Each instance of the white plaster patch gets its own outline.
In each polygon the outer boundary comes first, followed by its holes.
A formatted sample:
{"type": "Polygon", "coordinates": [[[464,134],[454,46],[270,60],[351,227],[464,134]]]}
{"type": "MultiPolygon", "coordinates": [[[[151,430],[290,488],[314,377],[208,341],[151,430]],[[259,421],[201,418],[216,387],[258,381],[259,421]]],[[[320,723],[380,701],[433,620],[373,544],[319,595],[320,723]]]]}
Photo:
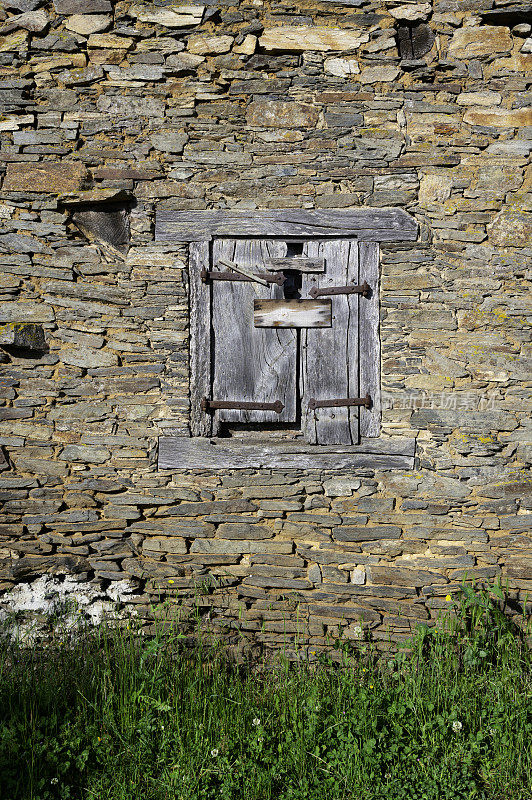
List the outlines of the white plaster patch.
{"type": "Polygon", "coordinates": [[[125,612],[117,611],[116,605],[124,595],[130,595],[135,589],[129,580],[123,580],[112,584],[106,591],[88,582],[81,582],[68,575],[62,581],[55,577],[43,575],[32,582],[18,585],[3,597],[3,606],[0,610],[0,621],[6,621],[14,615],[21,616],[23,621],[14,623],[12,637],[29,645],[38,640],[40,632],[49,625],[49,620],[42,622],[32,619],[32,615],[51,615],[61,611],[61,605],[70,602],[72,606],[66,608],[64,613],[58,613],[56,627],[64,631],[70,631],[82,624],[99,625],[105,619],[116,619],[136,613],[129,609],[125,612]]]}

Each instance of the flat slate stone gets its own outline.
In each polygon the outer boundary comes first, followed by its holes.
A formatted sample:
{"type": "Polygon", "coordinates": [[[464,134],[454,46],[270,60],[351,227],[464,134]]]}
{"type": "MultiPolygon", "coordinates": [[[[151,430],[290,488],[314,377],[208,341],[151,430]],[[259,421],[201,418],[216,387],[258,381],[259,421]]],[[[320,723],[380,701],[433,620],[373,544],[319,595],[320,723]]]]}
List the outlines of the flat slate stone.
{"type": "Polygon", "coordinates": [[[400,72],[399,68],[394,66],[377,66],[373,67],[368,67],[362,70],[360,79],[363,84],[371,84],[381,82],[392,82],[396,80],[400,72]]]}
{"type": "Polygon", "coordinates": [[[150,136],[150,140],[155,149],[168,153],[182,153],[184,146],[188,140],[188,136],[184,131],[166,129],[154,133],[150,136]]]}
{"type": "Polygon", "coordinates": [[[457,410],[453,409],[419,409],[412,414],[411,425],[423,429],[438,427],[443,427],[467,429],[480,433],[492,430],[503,431],[512,431],[518,426],[515,418],[510,412],[502,411],[471,411],[464,409],[457,410]]]}
{"type": "Polygon", "coordinates": [[[91,348],[75,347],[76,348],[66,349],[61,352],[61,358],[64,363],[83,368],[89,368],[110,366],[118,363],[118,358],[115,353],[107,350],[96,350],[91,348]]]}
{"type": "Polygon", "coordinates": [[[24,30],[18,30],[5,36],[0,37],[0,52],[9,52],[18,51],[26,47],[29,35],[28,31],[24,30]]]}
{"type": "Polygon", "coordinates": [[[352,51],[357,49],[360,45],[369,41],[369,35],[358,31],[323,26],[287,25],[265,29],[259,40],[259,45],[267,51],[285,51],[294,52],[317,51],[325,52],[330,51],[352,51]]]}
{"type": "Polygon", "coordinates": [[[185,540],[177,537],[148,537],[143,543],[142,549],[144,553],[148,554],[152,552],[157,553],[163,553],[186,554],[187,549],[185,540]]]}
{"type": "Polygon", "coordinates": [[[108,461],[111,456],[110,451],[103,446],[87,445],[67,445],[63,450],[61,456],[62,460],[75,461],[79,461],[88,463],[99,464],[108,461]]]}
{"type": "Polygon", "coordinates": [[[249,104],[247,111],[247,122],[251,125],[261,127],[288,128],[312,128],[316,125],[318,118],[318,110],[311,105],[295,102],[260,100],[249,104]]]}
{"type": "Polygon", "coordinates": [[[415,4],[401,5],[390,9],[389,12],[391,16],[398,20],[405,21],[413,21],[426,20],[432,11],[432,7],[430,3],[421,3],[419,4],[415,4]]]}
{"type": "Polygon", "coordinates": [[[24,29],[33,32],[40,32],[44,30],[48,24],[49,18],[47,14],[43,9],[35,11],[29,11],[9,18],[0,29],[0,33],[7,33],[19,29],[24,29]]]}
{"type": "Polygon", "coordinates": [[[61,163],[49,162],[27,163],[8,163],[7,169],[2,188],[4,192],[33,192],[54,193],[73,192],[81,189],[87,177],[87,171],[84,165],[78,162],[69,162],[65,161],[61,163]]]}
{"type": "Polygon", "coordinates": [[[88,35],[106,30],[112,22],[112,17],[109,15],[95,15],[78,14],[70,16],[66,21],[64,26],[68,29],[82,35],[88,35]]]}
{"type": "Polygon", "coordinates": [[[224,523],[219,526],[218,531],[219,536],[224,539],[251,540],[258,540],[271,538],[275,535],[273,530],[262,525],[256,524],[250,524],[245,521],[240,523],[224,523]]]}
{"type": "Polygon", "coordinates": [[[169,68],[171,73],[177,73],[181,72],[194,71],[197,66],[205,60],[203,56],[195,55],[192,53],[176,53],[168,57],[166,61],[166,67],[169,68]]]}
{"type": "Polygon", "coordinates": [[[81,556],[47,555],[45,556],[28,556],[13,562],[10,570],[12,577],[16,580],[24,580],[28,578],[39,577],[44,574],[65,574],[70,575],[86,571],[89,567],[89,561],[81,556]]]}
{"type": "Polygon", "coordinates": [[[447,583],[447,579],[439,573],[428,570],[419,569],[412,569],[404,567],[396,567],[391,566],[370,566],[369,569],[372,583],[399,586],[424,586],[434,584],[443,584],[447,583]]]}
{"type": "Polygon", "coordinates": [[[191,502],[184,502],[163,511],[159,511],[156,515],[158,517],[177,516],[189,516],[194,517],[202,515],[221,513],[229,513],[254,511],[257,509],[256,505],[247,501],[239,500],[221,500],[217,501],[191,502]]]}
{"type": "Polygon", "coordinates": [[[326,606],[310,604],[309,609],[312,615],[348,619],[357,619],[365,622],[369,622],[373,621],[378,622],[381,618],[381,614],[374,610],[358,606],[332,605],[326,606]]]}
{"type": "Polygon", "coordinates": [[[148,536],[155,535],[161,535],[165,537],[173,536],[185,538],[208,538],[213,536],[215,531],[215,525],[205,522],[180,520],[177,522],[152,522],[150,519],[145,521],[135,522],[129,526],[128,531],[143,534],[148,536]]]}
{"type": "Polygon", "coordinates": [[[532,213],[525,212],[512,209],[505,209],[495,217],[494,221],[487,227],[489,237],[492,244],[505,247],[525,247],[530,243],[532,235],[532,213]]]}
{"type": "Polygon", "coordinates": [[[234,40],[232,36],[225,35],[215,36],[201,35],[191,36],[188,42],[187,48],[191,53],[196,55],[221,54],[229,52],[234,40]]]}
{"type": "Polygon", "coordinates": [[[110,0],[54,0],[54,8],[57,13],[67,15],[82,14],[103,13],[112,12],[113,9],[110,0]]]}
{"type": "Polygon", "coordinates": [[[382,525],[384,526],[366,527],[343,526],[333,528],[333,538],[338,541],[351,542],[360,542],[377,541],[381,539],[399,539],[401,535],[401,527],[390,525],[382,525]]]}
{"type": "Polygon", "coordinates": [[[0,235],[0,249],[20,253],[42,253],[51,254],[53,251],[45,244],[39,240],[31,236],[13,233],[0,235]]]}
{"type": "Polygon", "coordinates": [[[457,30],[454,34],[449,46],[449,58],[470,59],[484,55],[492,55],[503,52],[510,52],[512,48],[512,40],[509,29],[503,26],[485,26],[479,27],[464,27],[457,30]]]}
{"type": "Polygon", "coordinates": [[[136,118],[141,117],[146,117],[151,118],[164,116],[164,102],[153,98],[147,98],[127,96],[110,96],[102,95],[97,102],[97,107],[99,111],[114,116],[132,117],[136,118]]]}
{"type": "Polygon", "coordinates": [[[43,0],[3,0],[2,5],[5,9],[16,10],[21,12],[32,11],[37,8],[43,4],[43,0]]]}
{"type": "Polygon", "coordinates": [[[532,126],[532,106],[519,109],[510,109],[491,107],[474,107],[467,110],[464,116],[464,122],[473,125],[488,127],[519,128],[532,126]]]}
{"type": "Polygon", "coordinates": [[[15,323],[1,328],[0,329],[0,345],[10,345],[27,349],[40,351],[45,349],[46,345],[44,331],[41,325],[29,323],[15,323]]]}
{"type": "MultiPolygon", "coordinates": [[[[117,51],[129,49],[133,44],[133,38],[105,33],[94,33],[89,36],[87,44],[89,48],[95,48],[117,50],[117,51]]],[[[105,59],[105,63],[109,63],[112,54],[104,54],[101,56],[105,59]]],[[[121,55],[118,51],[117,56],[121,60],[121,55]]],[[[95,60],[92,55],[91,58],[95,60]]]]}
{"type": "Polygon", "coordinates": [[[324,71],[327,73],[338,77],[345,78],[353,74],[357,74],[361,71],[357,60],[333,57],[326,60],[324,64],[324,71]]]}
{"type": "Polygon", "coordinates": [[[324,119],[327,127],[345,127],[349,128],[351,127],[363,125],[363,114],[343,113],[334,113],[326,112],[324,115],[324,119]]]}
{"type": "Polygon", "coordinates": [[[156,7],[152,4],[148,5],[139,4],[135,4],[128,9],[128,14],[143,22],[161,25],[165,27],[175,28],[195,26],[201,23],[205,7],[202,5],[178,5],[174,7],[156,7]]]}

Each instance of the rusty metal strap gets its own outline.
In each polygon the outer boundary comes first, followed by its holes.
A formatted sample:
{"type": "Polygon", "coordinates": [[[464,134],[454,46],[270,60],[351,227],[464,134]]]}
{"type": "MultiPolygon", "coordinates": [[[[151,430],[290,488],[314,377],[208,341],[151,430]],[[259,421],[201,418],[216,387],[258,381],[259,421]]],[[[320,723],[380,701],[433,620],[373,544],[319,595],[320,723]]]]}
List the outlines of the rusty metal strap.
{"type": "Polygon", "coordinates": [[[368,283],[365,280],[364,283],[360,285],[351,285],[325,288],[319,289],[321,288],[313,287],[308,294],[314,299],[318,297],[325,296],[352,294],[356,293],[366,297],[370,296],[371,289],[368,283]]]}
{"type": "Polygon", "coordinates": [[[266,402],[228,401],[211,400],[204,398],[201,403],[201,407],[203,411],[214,411],[218,409],[251,410],[261,410],[266,411],[270,410],[280,414],[284,408],[284,404],[279,400],[270,403],[266,402]]]}
{"type": "MultiPolygon", "coordinates": [[[[226,271],[210,271],[203,269],[200,274],[201,279],[203,283],[207,283],[210,281],[230,281],[235,282],[240,281],[249,282],[253,282],[252,278],[234,272],[226,271]]],[[[285,281],[285,277],[281,274],[257,273],[257,277],[268,283],[276,284],[282,286],[285,281]]]]}
{"type": "Polygon", "coordinates": [[[351,406],[362,406],[368,409],[372,406],[372,397],[367,393],[365,397],[319,400],[319,401],[311,397],[308,402],[308,408],[313,411],[317,408],[340,407],[351,406]]]}

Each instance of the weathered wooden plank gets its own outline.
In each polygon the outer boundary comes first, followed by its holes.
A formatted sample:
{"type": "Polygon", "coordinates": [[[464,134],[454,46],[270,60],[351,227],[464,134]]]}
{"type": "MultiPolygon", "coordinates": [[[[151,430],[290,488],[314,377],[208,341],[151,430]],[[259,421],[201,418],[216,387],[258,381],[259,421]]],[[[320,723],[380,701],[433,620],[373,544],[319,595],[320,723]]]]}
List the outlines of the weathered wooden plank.
{"type": "MultiPolygon", "coordinates": [[[[280,415],[273,411],[218,409],[214,415],[214,427],[220,422],[294,422],[297,416],[296,403],[296,368],[297,346],[295,330],[279,330],[272,328],[255,328],[253,324],[254,299],[273,300],[283,298],[283,288],[274,284],[263,286],[253,282],[216,282],[212,286],[213,373],[212,399],[224,401],[265,402],[281,401],[285,406],[280,415]]],[[[281,257],[286,251],[286,243],[279,241],[220,239],[213,243],[213,262],[217,263],[220,259],[228,259],[247,269],[263,268],[265,257],[281,257]]]]}
{"type": "Polygon", "coordinates": [[[375,243],[364,242],[359,244],[359,272],[360,280],[366,280],[372,289],[369,297],[360,300],[359,309],[359,348],[360,370],[360,390],[363,395],[368,393],[372,399],[372,405],[370,409],[360,408],[360,436],[375,437],[380,434],[381,424],[381,395],[379,317],[379,245],[375,243]]]}
{"type": "Polygon", "coordinates": [[[414,465],[415,439],[386,439],[362,441],[360,445],[348,446],[322,446],[291,442],[268,443],[260,442],[243,442],[238,440],[178,437],[160,437],[159,442],[159,469],[230,469],[253,468],[322,469],[346,469],[366,467],[380,469],[412,469],[414,465]]]}
{"type": "Polygon", "coordinates": [[[191,373],[190,388],[190,424],[192,436],[209,436],[212,432],[212,416],[201,409],[201,400],[210,393],[211,381],[210,287],[202,283],[200,276],[201,270],[209,268],[209,242],[191,242],[189,249],[189,284],[190,306],[190,369],[191,373]]]}
{"type": "Polygon", "coordinates": [[[236,449],[244,447],[265,447],[273,452],[294,453],[304,454],[316,452],[334,454],[348,454],[352,453],[382,455],[397,455],[414,457],[416,450],[416,439],[412,437],[397,437],[361,438],[357,445],[315,445],[305,442],[302,436],[289,440],[285,439],[270,440],[256,437],[250,438],[246,436],[236,436],[232,438],[215,439],[210,437],[209,441],[236,449]]]}
{"type": "Polygon", "coordinates": [[[265,265],[269,271],[274,271],[295,270],[301,272],[325,272],[325,259],[314,259],[299,257],[296,256],[277,259],[265,259],[265,265]]]}
{"type": "Polygon", "coordinates": [[[417,237],[418,226],[414,218],[401,209],[361,208],[340,210],[293,210],[249,212],[219,210],[183,211],[157,210],[155,235],[156,241],[198,241],[219,236],[259,237],[282,236],[298,237],[335,236],[355,237],[361,241],[414,241],[417,237]]]}
{"type": "Polygon", "coordinates": [[[331,327],[332,321],[331,300],[306,300],[297,299],[293,300],[254,300],[254,327],[295,328],[318,328],[331,327]]]}
{"type": "MultiPolygon", "coordinates": [[[[358,314],[359,294],[335,296],[332,305],[332,328],[321,330],[306,329],[301,332],[301,382],[303,429],[306,441],[321,444],[356,444],[359,438],[358,408],[345,406],[337,408],[326,407],[313,410],[309,408],[309,399],[326,400],[359,396],[358,373],[358,314]]],[[[301,294],[308,295],[313,286],[324,288],[358,282],[358,246],[355,240],[344,239],[307,243],[307,254],[313,257],[325,257],[327,268],[323,275],[303,275],[301,294]]]]}

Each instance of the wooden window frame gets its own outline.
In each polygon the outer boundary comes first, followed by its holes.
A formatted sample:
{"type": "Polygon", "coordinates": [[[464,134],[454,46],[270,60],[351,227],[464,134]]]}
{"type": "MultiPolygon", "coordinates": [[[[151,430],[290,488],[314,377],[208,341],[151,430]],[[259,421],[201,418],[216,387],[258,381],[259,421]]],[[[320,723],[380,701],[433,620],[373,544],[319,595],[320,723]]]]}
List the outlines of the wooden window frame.
{"type": "MultiPolygon", "coordinates": [[[[375,269],[378,280],[378,245],[382,242],[416,241],[419,226],[412,217],[401,209],[362,208],[351,210],[302,211],[298,210],[241,212],[219,210],[213,211],[158,211],[156,217],[156,243],[189,242],[190,347],[190,437],[159,437],[159,469],[228,469],[251,468],[323,469],[330,470],[355,468],[410,469],[414,467],[415,439],[400,437],[380,437],[380,381],[368,376],[377,388],[375,407],[377,411],[366,423],[360,443],[355,445],[320,445],[289,441],[254,441],[210,437],[210,417],[201,408],[201,401],[211,390],[211,363],[210,288],[200,281],[201,270],[210,268],[211,242],[215,237],[299,239],[348,238],[375,243],[375,269]]],[[[380,346],[377,317],[373,322],[373,340],[370,345],[378,356],[375,360],[380,371],[380,346]]]]}

